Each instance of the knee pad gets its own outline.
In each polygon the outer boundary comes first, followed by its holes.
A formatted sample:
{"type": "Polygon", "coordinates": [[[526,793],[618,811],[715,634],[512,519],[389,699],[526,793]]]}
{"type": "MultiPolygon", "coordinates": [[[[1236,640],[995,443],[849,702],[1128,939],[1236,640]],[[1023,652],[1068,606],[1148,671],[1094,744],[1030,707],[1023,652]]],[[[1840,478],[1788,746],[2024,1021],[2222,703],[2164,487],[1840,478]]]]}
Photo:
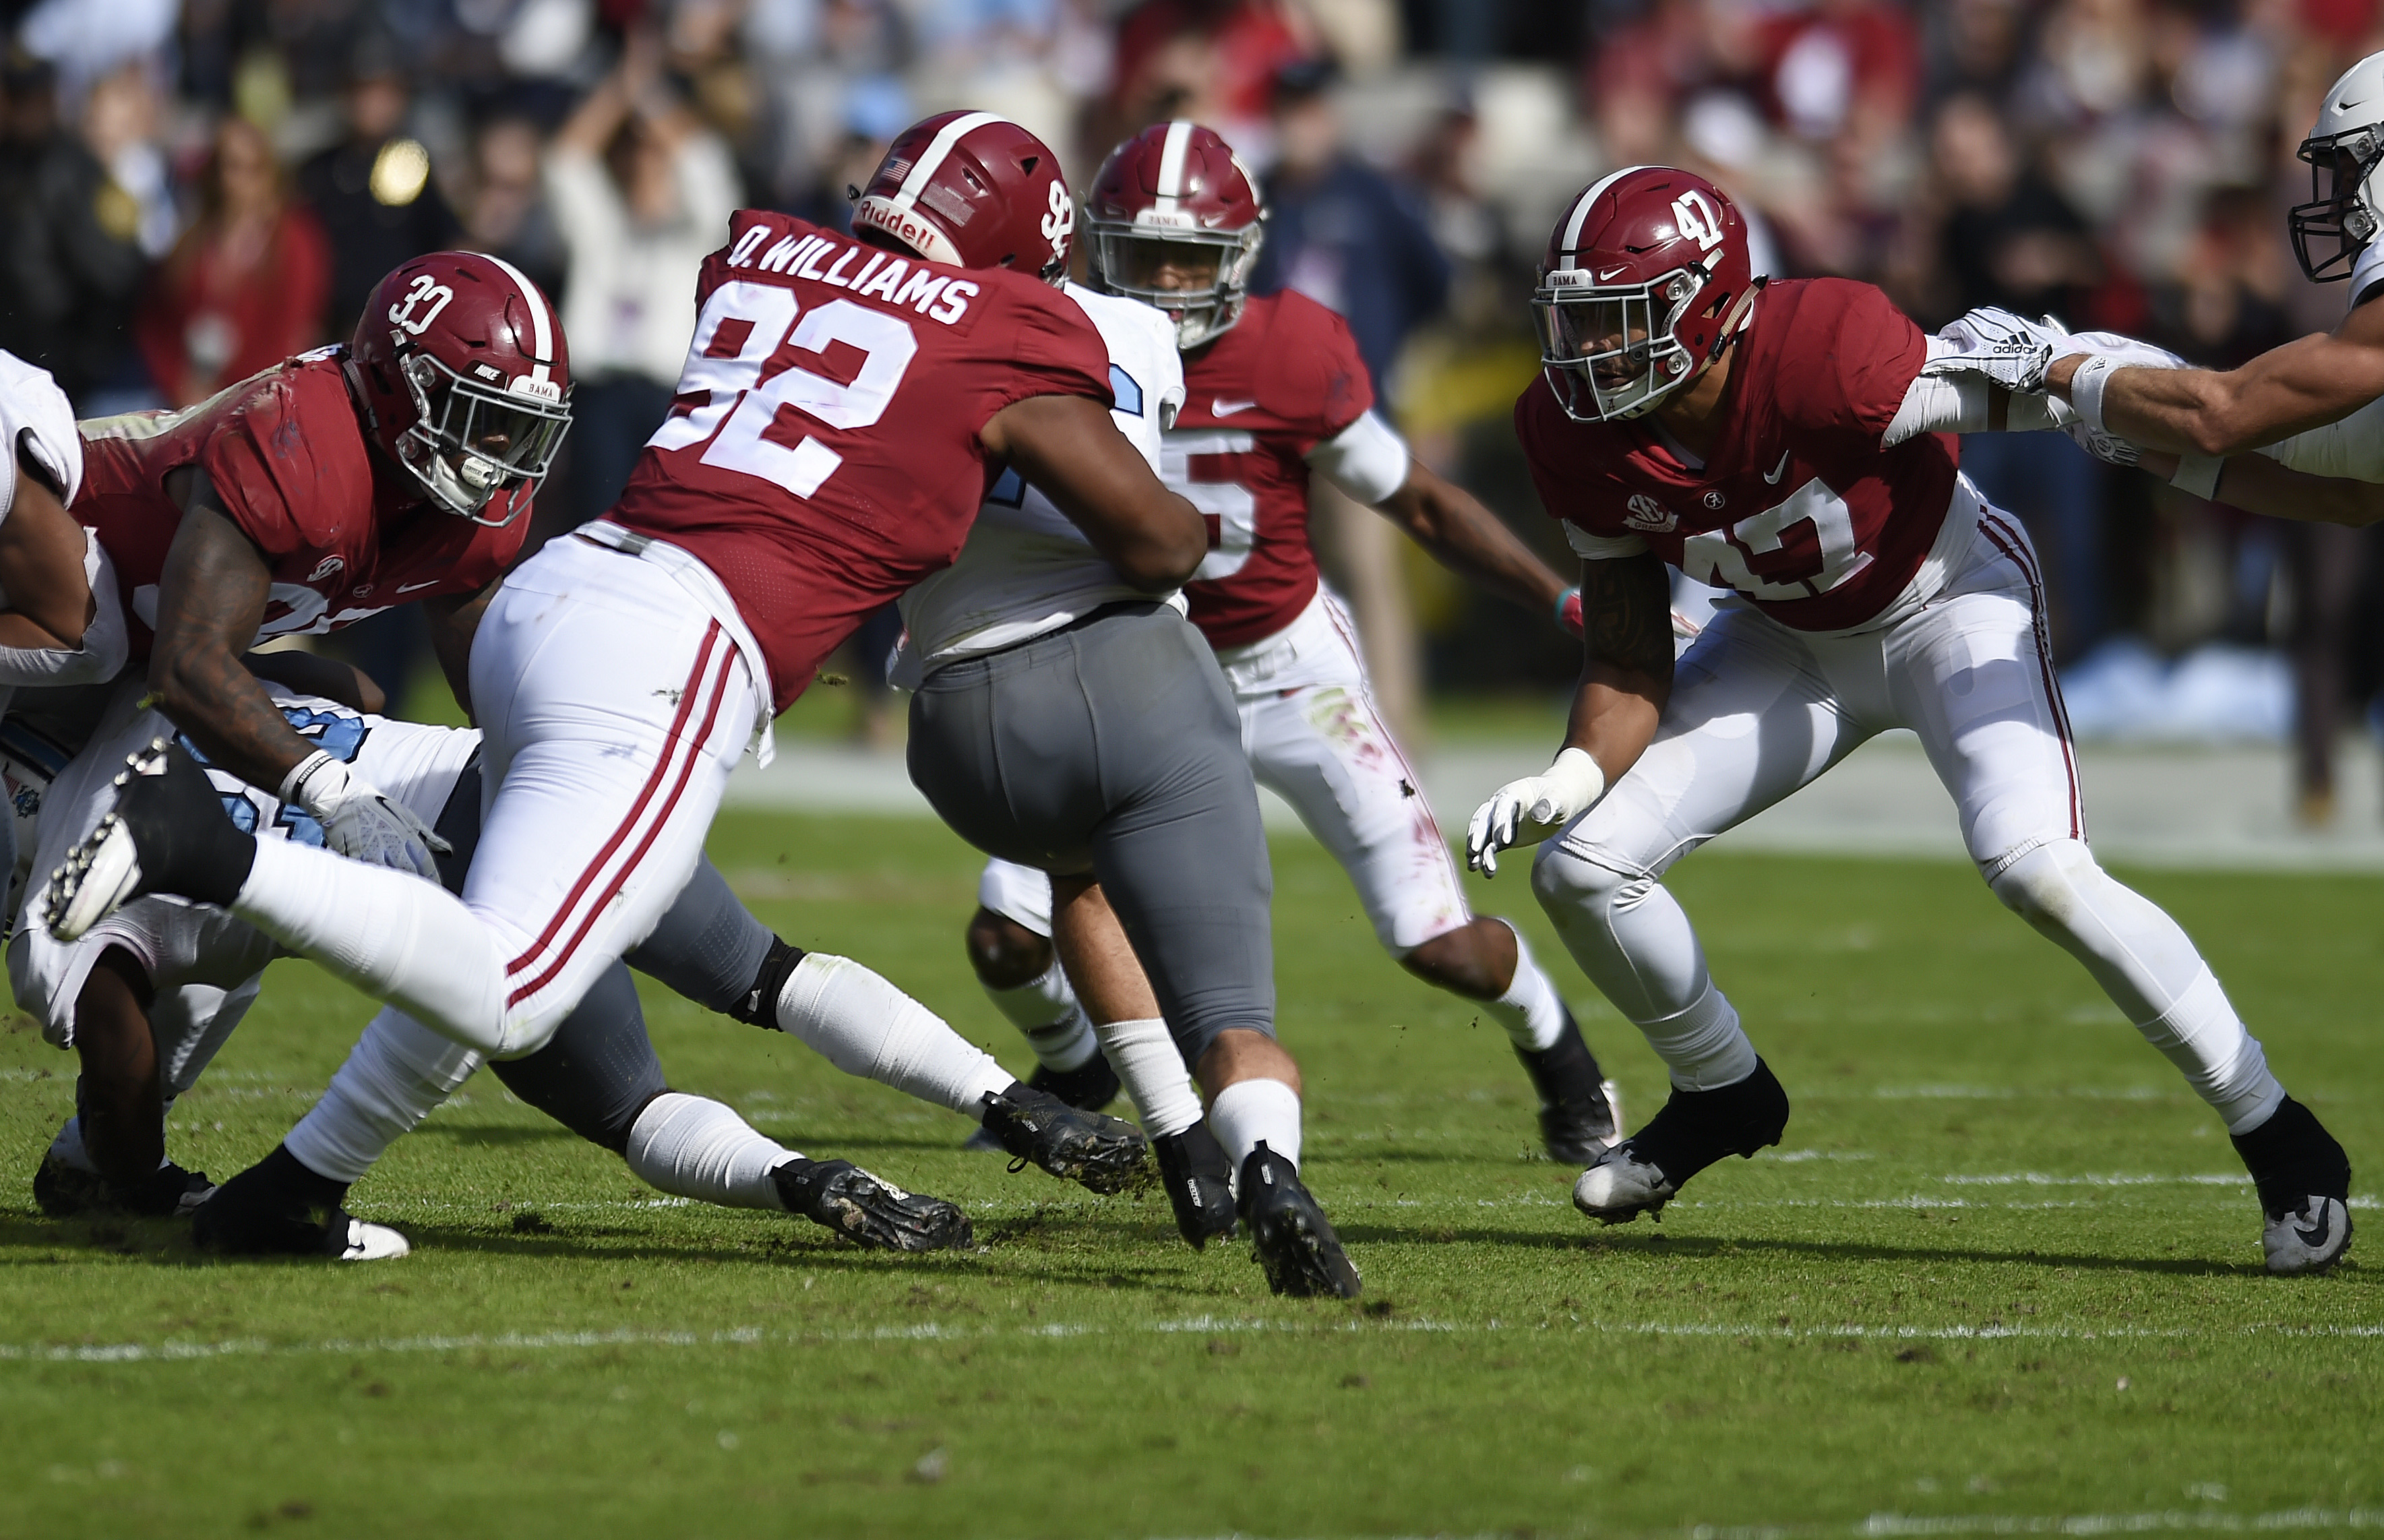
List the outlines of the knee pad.
{"type": "Polygon", "coordinates": [[[2008,860],[1986,879],[1998,900],[2034,925],[2072,929],[2084,889],[2100,883],[2104,876],[2088,846],[2072,838],[2046,842],[2008,860]]]}
{"type": "Polygon", "coordinates": [[[1532,865],[1533,889],[1545,909],[1598,907],[1620,902],[1625,904],[1655,884],[1653,876],[1633,876],[1618,868],[1585,857],[1559,840],[1542,846],[1532,865]]]}

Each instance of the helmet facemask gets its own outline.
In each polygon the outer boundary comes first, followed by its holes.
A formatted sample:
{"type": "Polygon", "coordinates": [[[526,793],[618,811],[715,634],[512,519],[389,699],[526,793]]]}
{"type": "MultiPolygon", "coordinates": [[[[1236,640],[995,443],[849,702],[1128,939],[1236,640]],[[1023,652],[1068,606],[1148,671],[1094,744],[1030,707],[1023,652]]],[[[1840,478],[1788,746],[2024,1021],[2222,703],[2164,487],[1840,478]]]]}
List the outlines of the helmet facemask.
{"type": "Polygon", "coordinates": [[[1693,264],[1635,286],[1597,286],[1587,268],[1546,271],[1532,301],[1540,337],[1544,373],[1567,416],[1582,423],[1629,420],[1645,415],[1695,374],[1694,356],[1676,332],[1707,283],[1707,272],[1693,264]]]}
{"type": "Polygon", "coordinates": [[[2314,281],[2334,281],[2348,278],[2358,255],[2378,234],[2378,217],[2367,195],[2367,180],[2384,156],[2384,125],[2372,125],[2303,141],[2296,154],[2312,168],[2312,200],[2288,210],[2289,229],[2296,255],[2306,276],[2314,281]],[[2314,254],[2312,242],[2321,243],[2314,254]]]}
{"type": "Polygon", "coordinates": [[[1089,269],[1092,285],[1105,292],[1129,298],[1167,312],[1175,321],[1179,351],[1196,349],[1231,329],[1242,315],[1262,241],[1262,224],[1255,222],[1239,230],[1202,230],[1114,219],[1088,218],[1091,233],[1089,269]]]}
{"type": "Polygon", "coordinates": [[[397,456],[441,505],[484,527],[502,528],[517,516],[527,500],[507,498],[503,516],[489,518],[482,513],[501,492],[518,483],[542,480],[572,419],[567,392],[558,391],[551,401],[521,390],[501,390],[457,373],[418,348],[405,353],[397,366],[416,409],[416,421],[397,436],[397,456]]]}

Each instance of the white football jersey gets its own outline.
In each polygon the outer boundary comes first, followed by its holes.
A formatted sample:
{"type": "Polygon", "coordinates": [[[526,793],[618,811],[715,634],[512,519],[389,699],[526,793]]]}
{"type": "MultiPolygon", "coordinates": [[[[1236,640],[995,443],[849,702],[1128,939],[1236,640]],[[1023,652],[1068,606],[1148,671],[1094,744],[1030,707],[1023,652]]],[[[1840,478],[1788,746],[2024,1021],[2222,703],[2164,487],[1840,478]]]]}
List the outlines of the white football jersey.
{"type": "MultiPolygon", "coordinates": [[[[1026,486],[1015,470],[1005,470],[986,500],[955,563],[915,585],[899,602],[906,634],[889,676],[897,687],[913,688],[931,668],[961,658],[998,651],[1059,628],[1108,603],[1153,598],[1127,584],[1044,493],[1026,486]]],[[[1158,473],[1162,431],[1184,400],[1182,366],[1172,320],[1162,312],[1135,301],[1103,294],[1071,283],[1065,290],[1091,319],[1107,344],[1115,424],[1158,473]]]]}

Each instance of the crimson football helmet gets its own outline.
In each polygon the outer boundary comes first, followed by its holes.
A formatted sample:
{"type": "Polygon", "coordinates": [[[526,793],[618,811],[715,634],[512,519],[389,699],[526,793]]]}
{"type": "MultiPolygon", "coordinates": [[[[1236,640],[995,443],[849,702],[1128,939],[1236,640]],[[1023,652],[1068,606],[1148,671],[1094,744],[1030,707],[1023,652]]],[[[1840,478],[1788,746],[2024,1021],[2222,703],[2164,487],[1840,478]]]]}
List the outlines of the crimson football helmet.
{"type": "Polygon", "coordinates": [[[1266,211],[1255,180],[1224,140],[1213,130],[1187,120],[1154,125],[1114,148],[1097,176],[1086,205],[1091,238],[1089,274],[1093,287],[1168,311],[1176,322],[1179,349],[1194,349],[1229,329],[1240,319],[1261,244],[1266,211]]]}
{"type": "Polygon", "coordinates": [[[967,267],[1007,267],[1034,274],[1055,285],[1064,283],[1074,229],[1075,206],[1057,157],[1035,134],[992,113],[954,111],[925,118],[897,136],[857,202],[852,221],[855,232],[876,231],[929,260],[967,267]]]}
{"type": "Polygon", "coordinates": [[[549,469],[571,420],[569,367],[565,334],[545,295],[512,265],[491,255],[442,251],[410,260],[383,278],[367,301],[351,344],[346,367],[370,416],[368,436],[422,483],[434,503],[480,524],[500,528],[516,518],[549,469]]]}
{"type": "Polygon", "coordinates": [[[1747,321],[1758,285],[1753,279],[1745,224],[1727,194],[1702,177],[1671,168],[1631,167],[1606,176],[1571,201],[1551,234],[1533,300],[1543,352],[1544,375],[1567,415],[1579,422],[1637,418],[1692,379],[1747,321]]]}

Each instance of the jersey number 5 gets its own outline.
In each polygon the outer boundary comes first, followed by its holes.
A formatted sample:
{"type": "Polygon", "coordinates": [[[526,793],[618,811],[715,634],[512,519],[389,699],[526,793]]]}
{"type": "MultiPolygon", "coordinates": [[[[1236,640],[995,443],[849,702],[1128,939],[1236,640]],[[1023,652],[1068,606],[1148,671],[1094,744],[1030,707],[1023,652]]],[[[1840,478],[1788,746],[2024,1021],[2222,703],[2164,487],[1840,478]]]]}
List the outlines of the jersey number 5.
{"type": "Polygon", "coordinates": [[[1255,436],[1244,431],[1185,430],[1165,432],[1162,439],[1161,480],[1196,507],[1208,526],[1210,551],[1190,581],[1211,581],[1231,577],[1247,562],[1255,541],[1257,502],[1253,491],[1234,481],[1207,479],[1195,474],[1199,459],[1248,453],[1255,446],[1255,436]]]}
{"type": "Polygon", "coordinates": [[[804,313],[791,291],[773,285],[729,281],[714,291],[703,305],[677,391],[683,397],[708,391],[705,404],[666,420],[648,442],[659,451],[688,448],[709,441],[701,463],[761,478],[801,498],[810,499],[843,462],[840,453],[801,431],[803,416],[839,430],[866,429],[883,417],[918,348],[907,321],[838,298],[804,313]],[[794,361],[764,379],[763,369],[782,344],[823,355],[837,343],[863,356],[844,382],[794,361]]]}

